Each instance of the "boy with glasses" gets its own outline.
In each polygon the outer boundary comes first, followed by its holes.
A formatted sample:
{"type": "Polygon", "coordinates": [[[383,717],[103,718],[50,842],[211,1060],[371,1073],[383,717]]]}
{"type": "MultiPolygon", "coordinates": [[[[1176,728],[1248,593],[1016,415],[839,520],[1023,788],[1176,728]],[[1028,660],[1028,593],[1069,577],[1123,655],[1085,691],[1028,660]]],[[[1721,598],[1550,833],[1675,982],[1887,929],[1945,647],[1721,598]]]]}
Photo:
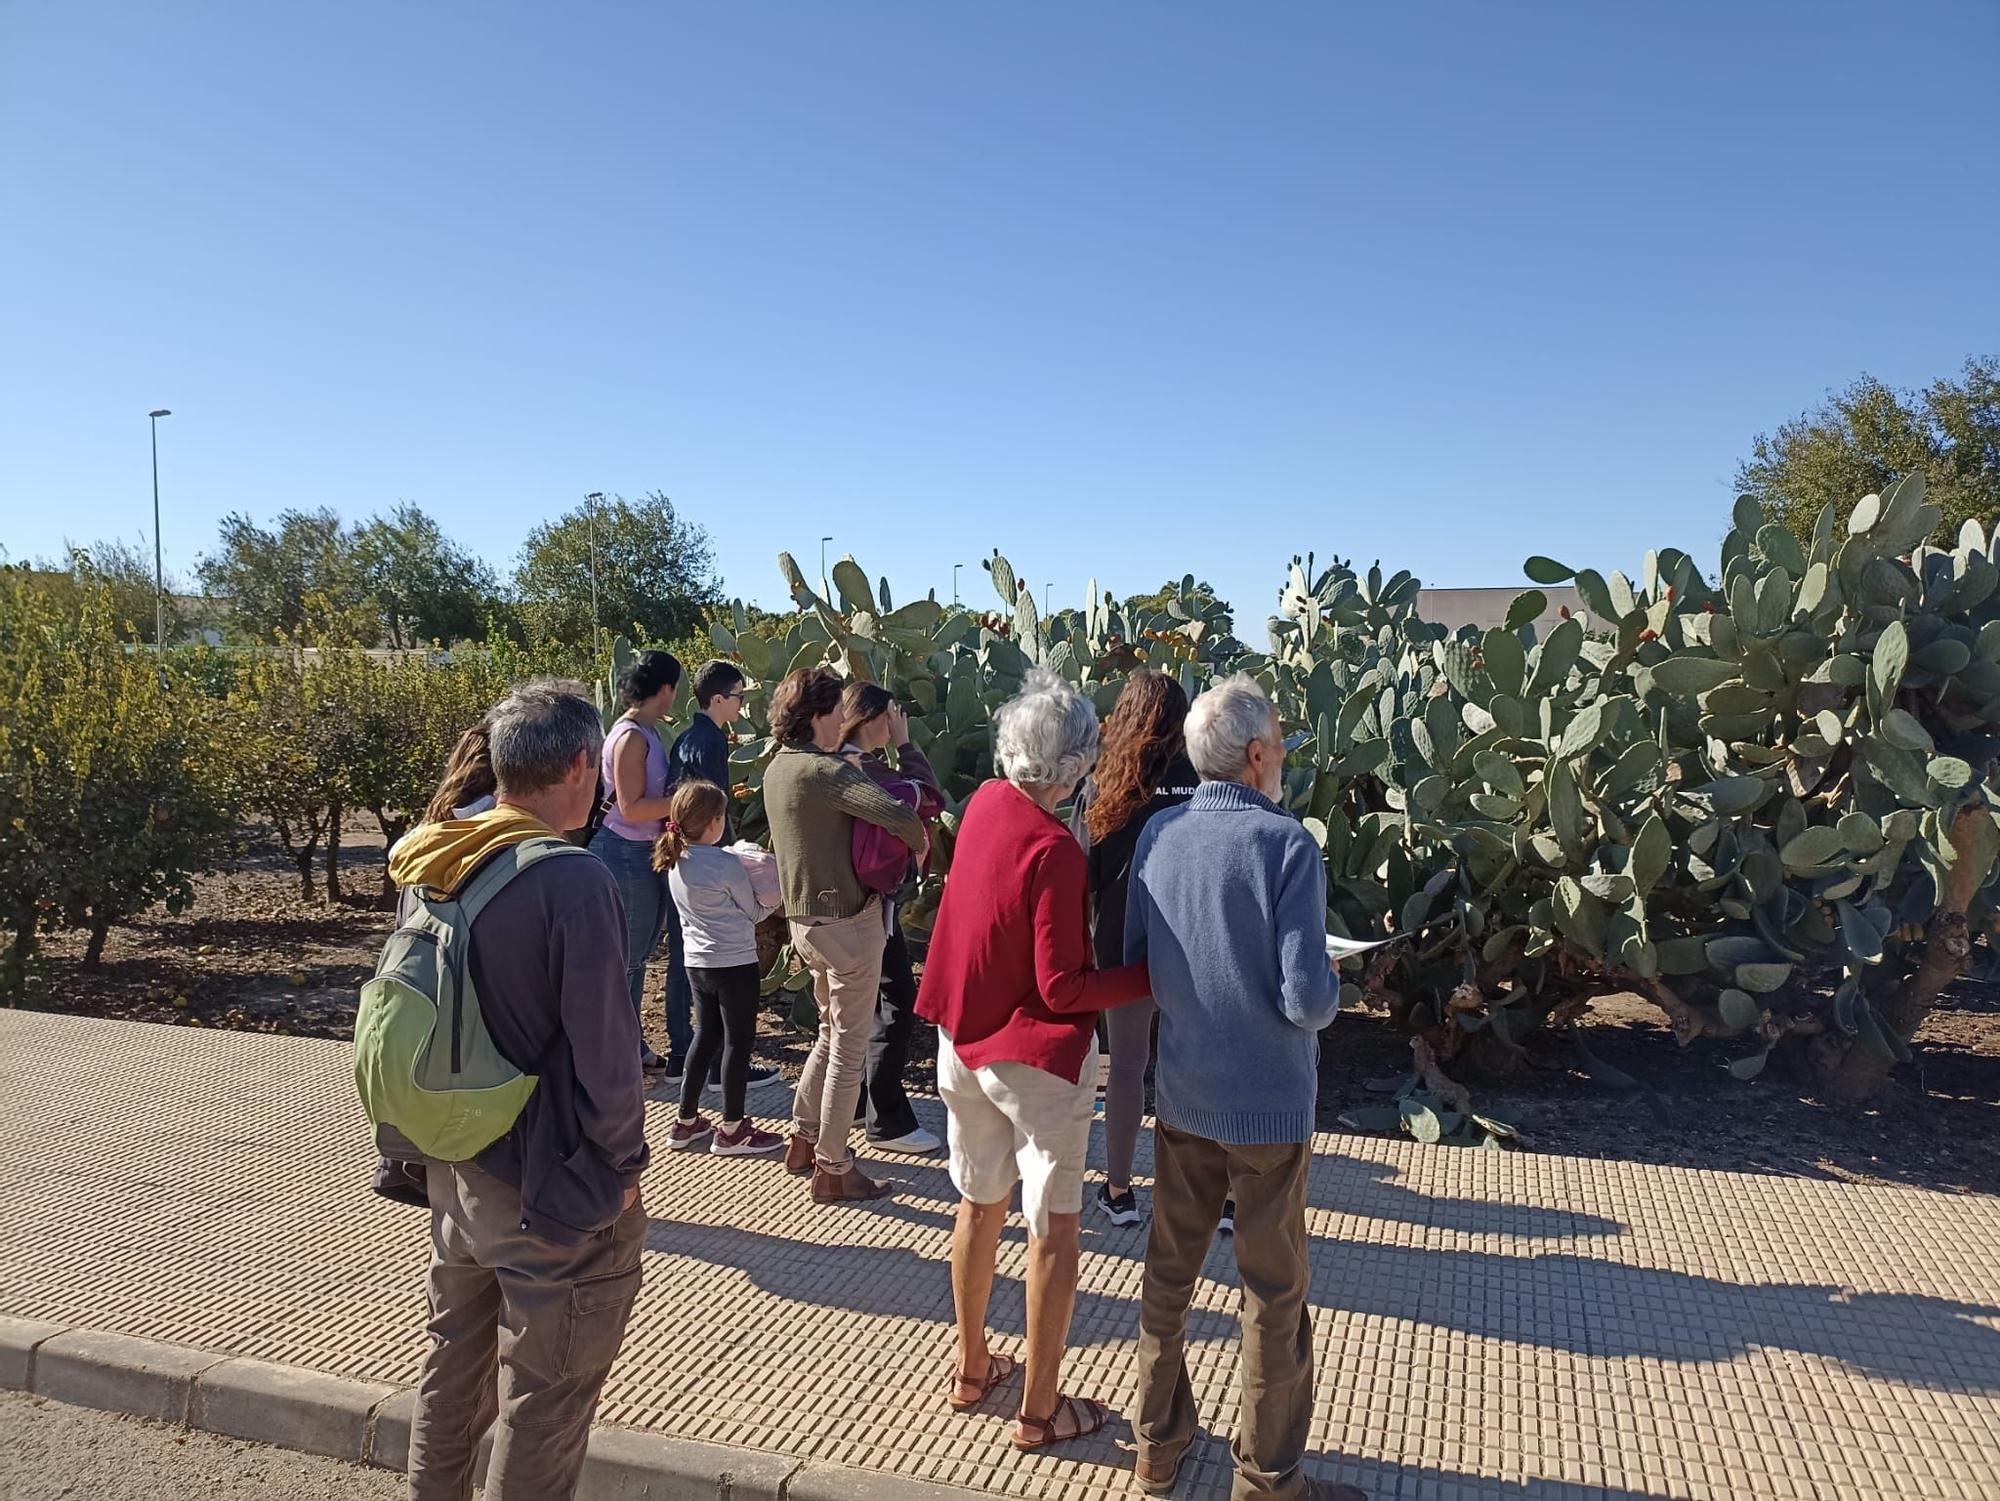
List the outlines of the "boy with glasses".
{"type": "MultiPolygon", "coordinates": [[[[669,787],[690,780],[707,781],[727,791],[733,786],[728,764],[732,740],[728,729],[741,715],[748,682],[741,668],[724,660],[709,660],[698,669],[692,682],[697,710],[689,726],[676,737],[669,753],[669,787]]],[[[692,989],[686,975],[680,917],[670,898],[668,919],[669,957],[668,1013],[687,1019],[686,1026],[677,1028],[670,1022],[670,1033],[676,1042],[692,1033],[692,989]]],[[[748,1086],[754,1088],[779,1080],[776,1068],[753,1064],[748,1072],[748,1086]]],[[[666,1069],[670,1078],[679,1077],[685,1062],[678,1046],[666,1069]]],[[[725,811],[725,826],[720,842],[726,844],[733,836],[733,824],[725,811]]],[[[719,1061],[708,1082],[720,1086],[719,1061]]]]}

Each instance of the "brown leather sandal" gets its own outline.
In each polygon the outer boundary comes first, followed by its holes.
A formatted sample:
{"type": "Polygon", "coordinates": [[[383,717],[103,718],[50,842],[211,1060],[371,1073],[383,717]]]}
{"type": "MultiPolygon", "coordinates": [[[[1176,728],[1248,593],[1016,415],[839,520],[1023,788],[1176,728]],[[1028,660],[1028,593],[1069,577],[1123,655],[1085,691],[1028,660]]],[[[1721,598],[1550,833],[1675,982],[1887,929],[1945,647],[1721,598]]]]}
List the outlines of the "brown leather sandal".
{"type": "Polygon", "coordinates": [[[989,1351],[987,1358],[988,1364],[985,1378],[977,1378],[955,1370],[949,1404],[953,1411],[968,1411],[982,1404],[992,1393],[1011,1379],[1019,1369],[1019,1364],[1013,1357],[989,1351]],[[966,1386],[978,1386],[979,1395],[968,1401],[959,1396],[960,1389],[966,1386]]]}
{"type": "Polygon", "coordinates": [[[1012,1444],[1017,1450],[1028,1451],[1067,1441],[1089,1437],[1101,1431],[1109,1421],[1110,1411],[1105,1405],[1093,1399],[1058,1395],[1057,1407],[1045,1419],[1032,1418],[1024,1411],[1017,1413],[1017,1423],[1033,1435],[1025,1440],[1019,1431],[1012,1436],[1012,1444]],[[1058,1432],[1058,1422],[1066,1412],[1075,1426],[1072,1432],[1058,1432]]]}

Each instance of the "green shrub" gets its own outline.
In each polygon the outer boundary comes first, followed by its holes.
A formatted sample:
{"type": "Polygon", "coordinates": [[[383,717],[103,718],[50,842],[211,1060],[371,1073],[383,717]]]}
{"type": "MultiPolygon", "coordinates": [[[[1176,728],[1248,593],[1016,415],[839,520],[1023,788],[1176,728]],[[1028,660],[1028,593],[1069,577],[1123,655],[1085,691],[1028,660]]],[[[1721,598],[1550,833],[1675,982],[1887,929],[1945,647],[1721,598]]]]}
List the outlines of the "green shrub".
{"type": "Polygon", "coordinates": [[[230,845],[240,788],[215,702],[190,680],[162,670],[152,653],[130,651],[119,639],[113,597],[104,587],[54,597],[12,570],[0,574],[0,926],[10,941],[0,968],[0,989],[12,991],[23,983],[41,931],[59,925],[87,930],[86,964],[97,962],[110,928],[159,901],[178,911],[192,899],[192,876],[215,865],[230,845]]]}

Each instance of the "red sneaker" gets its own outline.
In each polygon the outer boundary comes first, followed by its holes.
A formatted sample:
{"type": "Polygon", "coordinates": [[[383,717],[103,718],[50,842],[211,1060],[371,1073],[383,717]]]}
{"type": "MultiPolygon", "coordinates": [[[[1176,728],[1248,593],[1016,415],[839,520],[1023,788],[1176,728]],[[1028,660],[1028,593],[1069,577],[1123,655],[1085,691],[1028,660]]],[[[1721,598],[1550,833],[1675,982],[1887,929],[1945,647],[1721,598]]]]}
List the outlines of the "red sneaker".
{"type": "Polygon", "coordinates": [[[666,1144],[668,1149],[674,1151],[696,1150],[706,1145],[715,1133],[714,1126],[703,1117],[698,1116],[692,1119],[677,1119],[672,1127],[666,1144]]]}
{"type": "Polygon", "coordinates": [[[741,1156],[762,1155],[775,1152],[785,1145],[784,1138],[776,1133],[759,1129],[746,1118],[733,1134],[725,1128],[717,1128],[713,1133],[708,1149],[713,1156],[741,1156]]]}

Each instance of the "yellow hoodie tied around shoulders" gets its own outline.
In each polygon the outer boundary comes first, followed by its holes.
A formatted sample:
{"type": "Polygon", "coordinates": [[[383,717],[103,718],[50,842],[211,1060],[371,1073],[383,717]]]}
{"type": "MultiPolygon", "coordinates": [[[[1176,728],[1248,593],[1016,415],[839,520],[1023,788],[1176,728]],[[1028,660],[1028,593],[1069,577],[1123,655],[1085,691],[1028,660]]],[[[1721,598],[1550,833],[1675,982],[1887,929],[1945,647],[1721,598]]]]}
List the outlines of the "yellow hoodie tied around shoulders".
{"type": "Polygon", "coordinates": [[[537,838],[560,836],[537,817],[519,808],[503,805],[466,819],[450,819],[421,825],[399,840],[389,857],[388,871],[396,887],[423,886],[449,896],[492,852],[537,838]]]}

